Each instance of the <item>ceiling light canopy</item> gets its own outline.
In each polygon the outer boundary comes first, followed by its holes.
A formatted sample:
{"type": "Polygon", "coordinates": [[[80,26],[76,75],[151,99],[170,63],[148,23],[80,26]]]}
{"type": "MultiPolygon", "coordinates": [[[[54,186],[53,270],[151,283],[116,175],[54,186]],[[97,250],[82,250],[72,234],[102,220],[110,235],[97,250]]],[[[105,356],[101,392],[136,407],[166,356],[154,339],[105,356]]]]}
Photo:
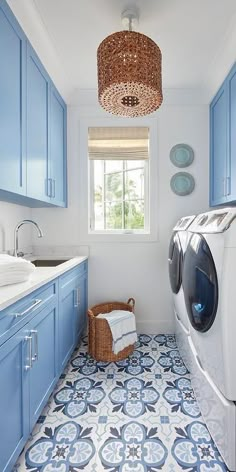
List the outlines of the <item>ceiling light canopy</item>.
{"type": "Polygon", "coordinates": [[[129,30],[117,32],[104,39],[98,48],[97,54],[98,76],[98,99],[101,106],[107,111],[116,115],[130,117],[144,116],[153,112],[159,108],[162,102],[161,51],[155,42],[148,37],[138,32],[132,31],[132,26],[137,19],[137,13],[129,10],[123,13],[123,24],[129,24],[129,30]]]}

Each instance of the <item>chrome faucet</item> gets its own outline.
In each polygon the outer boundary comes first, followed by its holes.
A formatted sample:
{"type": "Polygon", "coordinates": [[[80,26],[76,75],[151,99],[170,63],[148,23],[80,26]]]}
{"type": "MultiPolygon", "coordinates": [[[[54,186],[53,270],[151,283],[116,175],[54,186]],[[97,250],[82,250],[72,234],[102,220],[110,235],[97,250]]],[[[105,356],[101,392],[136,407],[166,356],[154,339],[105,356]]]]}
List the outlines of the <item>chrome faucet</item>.
{"type": "Polygon", "coordinates": [[[40,228],[36,222],[30,219],[26,219],[21,221],[16,225],[14,232],[14,250],[13,255],[17,257],[23,257],[24,255],[24,253],[19,251],[18,238],[18,236],[19,228],[25,224],[33,224],[36,228],[38,232],[38,237],[41,238],[43,237],[43,234],[40,228]]]}

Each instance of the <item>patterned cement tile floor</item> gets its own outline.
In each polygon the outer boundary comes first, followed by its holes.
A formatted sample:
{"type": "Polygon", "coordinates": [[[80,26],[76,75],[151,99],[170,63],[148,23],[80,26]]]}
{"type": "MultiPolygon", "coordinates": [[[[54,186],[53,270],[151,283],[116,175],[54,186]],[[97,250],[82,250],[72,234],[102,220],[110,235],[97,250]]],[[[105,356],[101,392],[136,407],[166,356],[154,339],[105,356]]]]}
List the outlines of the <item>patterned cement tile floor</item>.
{"type": "Polygon", "coordinates": [[[160,470],[167,472],[187,471],[192,472],[219,472],[227,470],[210,436],[202,418],[192,390],[188,372],[179,355],[174,337],[169,335],[160,335],[154,336],[140,335],[135,351],[128,359],[115,363],[96,363],[87,353],[86,338],[75,352],[39,420],[23,452],[14,468],[14,472],[30,471],[35,472],[74,472],[82,470],[86,472],[156,472],[160,470]]]}

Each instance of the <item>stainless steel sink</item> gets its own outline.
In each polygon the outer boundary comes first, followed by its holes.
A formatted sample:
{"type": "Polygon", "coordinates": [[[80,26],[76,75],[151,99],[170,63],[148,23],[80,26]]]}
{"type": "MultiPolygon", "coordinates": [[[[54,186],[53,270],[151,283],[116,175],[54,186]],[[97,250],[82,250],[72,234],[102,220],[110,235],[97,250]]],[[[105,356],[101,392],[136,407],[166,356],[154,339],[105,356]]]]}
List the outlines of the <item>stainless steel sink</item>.
{"type": "Polygon", "coordinates": [[[63,259],[65,260],[60,259],[54,260],[50,259],[46,260],[41,259],[37,259],[32,261],[31,262],[37,267],[54,267],[59,265],[65,262],[67,262],[68,259],[63,259]]]}

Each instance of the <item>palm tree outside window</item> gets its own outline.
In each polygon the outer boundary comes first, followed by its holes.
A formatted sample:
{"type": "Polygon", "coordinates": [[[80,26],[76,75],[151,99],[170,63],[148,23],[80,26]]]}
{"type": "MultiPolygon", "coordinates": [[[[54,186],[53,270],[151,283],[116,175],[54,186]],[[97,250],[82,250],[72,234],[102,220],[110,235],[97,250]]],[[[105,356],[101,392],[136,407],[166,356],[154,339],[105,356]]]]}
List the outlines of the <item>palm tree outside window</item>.
{"type": "Polygon", "coordinates": [[[149,142],[148,137],[148,128],[139,127],[117,128],[110,127],[108,128],[89,128],[89,151],[91,191],[90,200],[90,230],[96,232],[134,233],[147,232],[149,227],[149,181],[148,177],[149,163],[148,146],[149,142]]]}

